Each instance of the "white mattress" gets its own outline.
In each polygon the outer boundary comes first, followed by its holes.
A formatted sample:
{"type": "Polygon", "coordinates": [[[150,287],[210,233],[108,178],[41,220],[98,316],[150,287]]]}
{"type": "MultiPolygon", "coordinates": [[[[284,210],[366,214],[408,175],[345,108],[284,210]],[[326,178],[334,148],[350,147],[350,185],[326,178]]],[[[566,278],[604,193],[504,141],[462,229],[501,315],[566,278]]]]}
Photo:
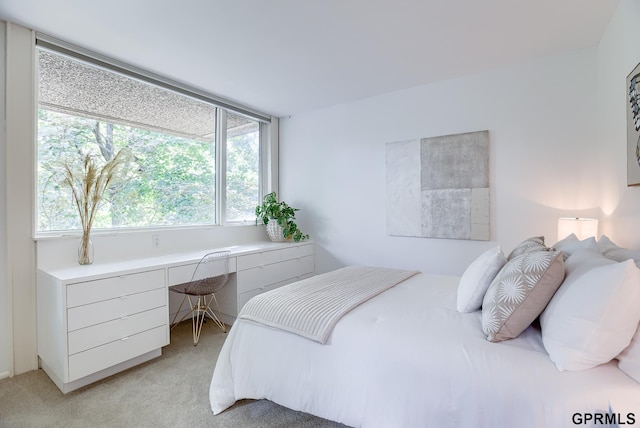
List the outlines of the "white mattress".
{"type": "Polygon", "coordinates": [[[291,333],[240,319],[233,326],[218,358],[210,388],[212,412],[218,414],[240,399],[267,399],[287,407],[353,426],[374,427],[575,427],[575,414],[613,412],[625,421],[628,414],[640,421],[640,385],[618,369],[615,361],[586,371],[559,372],[546,354],[538,331],[531,327],[518,338],[500,343],[487,342],[481,330],[481,313],[461,314],[456,311],[456,291],[459,277],[418,274],[354,309],[339,321],[327,343],[323,345],[291,333]]]}

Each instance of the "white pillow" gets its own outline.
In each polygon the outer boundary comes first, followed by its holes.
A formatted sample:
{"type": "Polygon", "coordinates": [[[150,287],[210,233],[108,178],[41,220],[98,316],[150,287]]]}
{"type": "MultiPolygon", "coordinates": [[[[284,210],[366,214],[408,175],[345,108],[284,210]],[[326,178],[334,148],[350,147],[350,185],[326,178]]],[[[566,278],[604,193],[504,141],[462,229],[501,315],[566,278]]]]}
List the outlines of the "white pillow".
{"type": "Polygon", "coordinates": [[[569,281],[574,281],[579,276],[593,268],[601,266],[615,264],[616,261],[607,258],[596,248],[589,248],[575,251],[572,255],[567,258],[565,262],[565,266],[566,276],[570,278],[569,281]]]}
{"type": "Polygon", "coordinates": [[[598,241],[597,244],[601,252],[608,258],[619,262],[630,259],[633,259],[637,266],[640,267],[640,250],[634,250],[620,247],[613,243],[607,236],[603,235],[598,241]]]}
{"type": "MultiPolygon", "coordinates": [[[[551,359],[560,371],[587,369],[610,361],[629,345],[640,320],[640,271],[632,261],[609,264],[605,262],[599,266],[593,267],[594,259],[570,269],[564,282],[540,317],[543,343],[551,359]]],[[[567,259],[568,265],[575,254],[567,259]]]]}
{"type": "Polygon", "coordinates": [[[640,326],[637,330],[635,335],[630,344],[618,357],[618,367],[624,372],[638,382],[640,382],[640,326]]]}
{"type": "Polygon", "coordinates": [[[457,310],[462,313],[472,312],[480,309],[486,291],[497,274],[507,261],[500,246],[498,246],[484,252],[471,263],[466,269],[461,277],[457,292],[457,310]]]}
{"type": "Polygon", "coordinates": [[[565,260],[570,256],[577,251],[585,249],[591,249],[598,250],[598,246],[594,237],[590,237],[583,240],[579,240],[576,235],[573,233],[565,238],[557,242],[552,248],[562,252],[564,260],[565,260]]]}

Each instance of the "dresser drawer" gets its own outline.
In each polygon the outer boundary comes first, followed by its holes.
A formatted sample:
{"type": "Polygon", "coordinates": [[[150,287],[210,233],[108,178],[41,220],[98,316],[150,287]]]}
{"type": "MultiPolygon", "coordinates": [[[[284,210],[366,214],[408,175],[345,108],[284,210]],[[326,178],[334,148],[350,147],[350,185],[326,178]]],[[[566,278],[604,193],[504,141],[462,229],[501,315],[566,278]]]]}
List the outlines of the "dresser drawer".
{"type": "Polygon", "coordinates": [[[286,284],[283,281],[278,283],[272,284],[267,286],[246,292],[238,295],[238,314],[244,305],[253,297],[259,295],[263,293],[280,287],[286,284]]]}
{"type": "Polygon", "coordinates": [[[314,254],[314,248],[313,244],[305,244],[301,245],[297,245],[289,248],[282,249],[282,259],[283,261],[291,259],[303,257],[310,256],[314,254]]]}
{"type": "MultiPolygon", "coordinates": [[[[168,286],[186,283],[191,281],[198,263],[194,263],[192,264],[171,267],[167,269],[168,286]]],[[[220,275],[224,274],[224,263],[217,263],[214,270],[210,272],[213,275],[220,275]]],[[[228,267],[229,273],[235,272],[236,268],[236,257],[229,257],[228,267]]]]}
{"type": "Polygon", "coordinates": [[[314,258],[311,254],[311,256],[307,256],[293,259],[282,262],[282,279],[285,280],[299,278],[314,271],[314,258]]]}
{"type": "Polygon", "coordinates": [[[263,266],[270,264],[277,263],[281,261],[281,250],[270,250],[272,251],[267,251],[244,255],[238,256],[237,265],[237,270],[243,270],[263,266]]]}
{"type": "Polygon", "coordinates": [[[67,307],[69,308],[127,295],[165,287],[165,274],[163,269],[156,270],[107,278],[84,282],[71,284],[67,286],[67,307]]]}
{"type": "Polygon", "coordinates": [[[158,349],[168,344],[167,331],[167,326],[161,326],[147,331],[124,338],[69,356],[69,381],[75,380],[107,368],[136,357],[148,352],[158,349]]]}
{"type": "Polygon", "coordinates": [[[73,331],[68,334],[68,352],[71,355],[117,340],[160,326],[166,325],[167,321],[167,310],[165,306],[124,317],[77,330],[73,331]]]}
{"type": "Polygon", "coordinates": [[[281,263],[277,263],[264,266],[238,271],[237,276],[237,280],[238,294],[242,293],[260,288],[281,281],[281,263]]]}
{"type": "Polygon", "coordinates": [[[71,331],[127,316],[160,307],[166,307],[167,291],[163,286],[163,288],[136,294],[123,296],[118,298],[102,301],[88,305],[78,306],[67,310],[67,330],[71,331]]]}

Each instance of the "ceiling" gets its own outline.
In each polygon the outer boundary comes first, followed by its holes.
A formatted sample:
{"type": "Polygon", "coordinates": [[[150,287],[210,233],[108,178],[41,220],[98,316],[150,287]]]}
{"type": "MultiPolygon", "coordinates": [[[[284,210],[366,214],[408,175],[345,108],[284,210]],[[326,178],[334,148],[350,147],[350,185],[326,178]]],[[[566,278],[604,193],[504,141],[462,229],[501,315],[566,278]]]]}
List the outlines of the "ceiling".
{"type": "Polygon", "coordinates": [[[0,19],[11,21],[94,51],[188,84],[269,114],[286,116],[531,60],[596,46],[602,36],[619,0],[260,0],[5,0],[0,1],[0,19]]]}

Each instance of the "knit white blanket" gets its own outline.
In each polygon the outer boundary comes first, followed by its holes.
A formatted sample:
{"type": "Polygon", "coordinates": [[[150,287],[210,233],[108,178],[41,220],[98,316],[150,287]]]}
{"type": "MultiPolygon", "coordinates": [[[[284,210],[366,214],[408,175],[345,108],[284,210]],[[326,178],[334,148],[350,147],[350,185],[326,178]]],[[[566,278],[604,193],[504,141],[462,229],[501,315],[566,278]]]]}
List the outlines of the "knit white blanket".
{"type": "Polygon", "coordinates": [[[418,273],[415,271],[357,266],[350,266],[302,280],[256,296],[246,303],[238,317],[294,333],[322,344],[326,343],[334,327],[341,317],[360,304],[418,273]]]}

